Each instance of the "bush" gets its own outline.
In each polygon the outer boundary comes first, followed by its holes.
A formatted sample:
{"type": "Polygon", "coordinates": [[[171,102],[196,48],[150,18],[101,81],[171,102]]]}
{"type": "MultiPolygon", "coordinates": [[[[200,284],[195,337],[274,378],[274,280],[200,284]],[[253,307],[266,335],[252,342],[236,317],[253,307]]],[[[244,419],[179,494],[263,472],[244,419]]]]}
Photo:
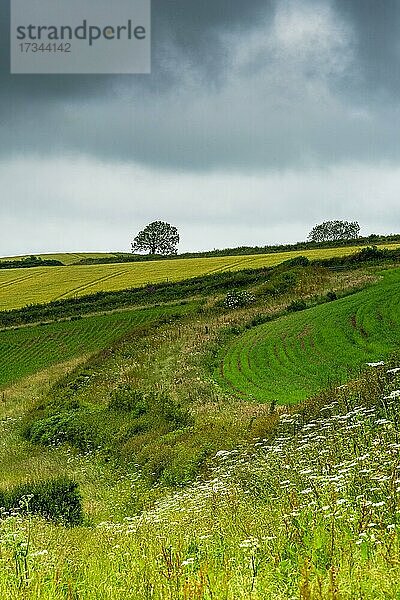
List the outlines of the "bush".
{"type": "Polygon", "coordinates": [[[75,411],[67,411],[54,415],[40,419],[29,425],[24,434],[31,442],[46,445],[57,445],[68,442],[85,451],[96,446],[95,436],[92,423],[85,423],[84,418],[89,416],[81,411],[73,410],[75,411]]]}
{"type": "Polygon", "coordinates": [[[291,302],[291,303],[287,308],[288,313],[289,312],[294,312],[301,311],[307,308],[307,303],[303,300],[295,300],[291,302]]]}
{"type": "Polygon", "coordinates": [[[78,484],[71,479],[65,477],[61,477],[56,479],[38,482],[26,483],[18,486],[11,490],[4,491],[0,491],[0,504],[6,511],[19,510],[23,513],[31,513],[38,514],[50,520],[72,526],[81,524],[83,520],[82,501],[81,495],[78,489],[78,484]]]}
{"type": "Polygon", "coordinates": [[[379,249],[376,245],[371,247],[366,247],[361,249],[358,253],[354,255],[354,261],[357,262],[371,261],[386,258],[389,254],[388,250],[384,249],[379,249]]]}
{"type": "Polygon", "coordinates": [[[296,273],[292,271],[289,271],[278,274],[269,281],[262,285],[259,291],[262,295],[277,296],[283,294],[293,289],[296,285],[297,281],[297,277],[296,273]]]}
{"type": "Polygon", "coordinates": [[[154,394],[152,394],[149,399],[149,404],[155,417],[164,421],[175,429],[188,426],[193,420],[188,410],[168,396],[165,392],[154,394]]]}
{"type": "Polygon", "coordinates": [[[333,301],[337,299],[337,294],[335,292],[331,291],[329,291],[326,296],[328,301],[333,301]]]}
{"type": "Polygon", "coordinates": [[[288,260],[281,264],[283,264],[287,266],[307,266],[310,264],[310,260],[307,257],[303,256],[299,256],[288,260]]]}
{"type": "Polygon", "coordinates": [[[248,328],[254,327],[258,325],[264,324],[272,321],[275,318],[271,315],[265,314],[256,314],[251,320],[248,328]]]}
{"type": "Polygon", "coordinates": [[[249,305],[254,302],[255,298],[252,294],[246,291],[239,291],[235,290],[228,293],[224,299],[223,304],[225,308],[233,309],[245,307],[249,305]]]}
{"type": "Polygon", "coordinates": [[[134,389],[130,384],[121,384],[112,392],[110,401],[108,405],[108,409],[120,412],[130,412],[135,417],[140,417],[148,411],[148,403],[142,391],[134,389]]]}

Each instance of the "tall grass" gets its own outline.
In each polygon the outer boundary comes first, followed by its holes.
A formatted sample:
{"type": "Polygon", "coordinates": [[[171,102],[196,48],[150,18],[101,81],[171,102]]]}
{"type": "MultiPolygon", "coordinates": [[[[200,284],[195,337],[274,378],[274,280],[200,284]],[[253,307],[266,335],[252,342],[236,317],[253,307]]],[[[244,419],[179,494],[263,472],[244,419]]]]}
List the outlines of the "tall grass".
{"type": "MultiPolygon", "coordinates": [[[[357,375],[357,379],[299,404],[285,407],[237,400],[216,385],[205,368],[205,349],[217,341],[221,328],[236,327],[258,317],[259,304],[227,311],[213,305],[190,319],[160,326],[130,338],[82,365],[76,360],[52,367],[4,390],[0,404],[0,488],[11,489],[24,484],[67,477],[79,484],[85,517],[84,524],[68,529],[19,509],[0,515],[0,598],[19,600],[288,600],[397,600],[400,595],[399,495],[400,491],[399,435],[400,363],[398,358],[357,375]],[[97,410],[90,433],[98,426],[98,442],[88,449],[64,443],[34,444],[20,435],[27,416],[42,418],[64,411],[75,411],[74,416],[97,410]],[[127,432],[130,418],[153,420],[157,426],[146,431],[127,432]]],[[[294,292],[263,300],[265,314],[277,313],[298,294],[312,295],[370,280],[368,274],[322,274],[318,282],[305,277],[294,292]]]]}
{"type": "MultiPolygon", "coordinates": [[[[320,397],[298,411],[290,410],[277,414],[277,428],[272,439],[257,438],[252,445],[225,451],[223,445],[209,466],[209,476],[182,490],[166,496],[140,515],[128,514],[121,521],[107,520],[92,526],[69,530],[16,514],[4,517],[0,526],[2,545],[2,569],[0,573],[0,592],[6,598],[43,600],[68,598],[117,600],[122,599],[255,599],[260,600],[315,599],[396,599],[400,593],[399,498],[400,489],[398,447],[399,389],[400,378],[392,369],[396,363],[371,369],[358,382],[320,397]]],[[[135,490],[141,484],[131,482],[135,490]]]]}
{"type": "Polygon", "coordinates": [[[64,362],[73,358],[93,353],[109,346],[121,337],[137,328],[154,323],[158,320],[186,314],[195,308],[195,303],[179,306],[175,305],[156,307],[140,310],[128,310],[51,323],[42,323],[38,325],[0,331],[0,388],[54,364],[64,362]]]}

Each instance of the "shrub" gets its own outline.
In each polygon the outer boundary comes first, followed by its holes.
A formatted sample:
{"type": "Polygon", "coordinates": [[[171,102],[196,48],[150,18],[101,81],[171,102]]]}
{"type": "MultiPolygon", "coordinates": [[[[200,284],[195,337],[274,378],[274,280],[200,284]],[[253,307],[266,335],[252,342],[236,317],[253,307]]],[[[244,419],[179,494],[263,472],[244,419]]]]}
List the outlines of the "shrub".
{"type": "Polygon", "coordinates": [[[307,303],[303,300],[300,299],[292,301],[290,305],[288,305],[287,310],[289,312],[294,312],[301,311],[307,308],[307,303]]]}
{"type": "Polygon", "coordinates": [[[298,256],[283,263],[281,264],[285,264],[287,266],[306,266],[310,264],[310,260],[307,257],[303,256],[298,256]]]}
{"type": "Polygon", "coordinates": [[[154,393],[149,396],[149,404],[154,415],[176,429],[187,426],[192,423],[193,420],[188,410],[171,398],[164,392],[159,393],[154,393]]]}
{"type": "Polygon", "coordinates": [[[283,294],[291,290],[295,287],[297,282],[297,278],[296,273],[292,271],[289,271],[278,274],[269,281],[262,285],[259,291],[262,295],[277,296],[283,294]]]}
{"type": "Polygon", "coordinates": [[[337,299],[337,294],[335,292],[331,291],[329,291],[326,296],[328,301],[333,301],[337,299]]]}
{"type": "Polygon", "coordinates": [[[93,423],[85,423],[84,417],[88,415],[80,411],[75,410],[73,411],[67,411],[37,420],[33,423],[29,425],[25,432],[26,437],[32,442],[47,445],[57,445],[63,443],[68,442],[83,450],[87,450],[92,448],[96,445],[93,427],[93,423]]]}
{"type": "Polygon", "coordinates": [[[83,520],[82,499],[76,482],[71,479],[65,477],[61,477],[56,479],[22,484],[11,490],[4,491],[0,491],[0,505],[7,511],[18,509],[23,513],[34,513],[43,516],[44,518],[72,526],[81,524],[83,520]]]}
{"type": "Polygon", "coordinates": [[[256,314],[246,326],[248,329],[253,327],[267,323],[272,321],[274,317],[272,315],[264,314],[256,314]]]}
{"type": "Polygon", "coordinates": [[[235,290],[228,293],[224,299],[223,304],[225,308],[233,309],[245,307],[251,304],[255,299],[254,295],[246,291],[239,291],[235,290]]]}
{"type": "Polygon", "coordinates": [[[148,411],[148,403],[144,396],[143,392],[132,387],[131,384],[120,384],[112,393],[108,408],[120,412],[130,412],[135,417],[139,417],[148,411]]]}
{"type": "Polygon", "coordinates": [[[371,247],[366,247],[361,249],[358,253],[354,255],[354,260],[357,262],[361,262],[374,260],[378,260],[384,258],[389,255],[388,250],[384,249],[379,249],[376,245],[371,247]]]}
{"type": "Polygon", "coordinates": [[[81,389],[89,383],[91,374],[90,371],[84,370],[77,375],[70,381],[66,384],[66,393],[74,393],[81,389]]]}

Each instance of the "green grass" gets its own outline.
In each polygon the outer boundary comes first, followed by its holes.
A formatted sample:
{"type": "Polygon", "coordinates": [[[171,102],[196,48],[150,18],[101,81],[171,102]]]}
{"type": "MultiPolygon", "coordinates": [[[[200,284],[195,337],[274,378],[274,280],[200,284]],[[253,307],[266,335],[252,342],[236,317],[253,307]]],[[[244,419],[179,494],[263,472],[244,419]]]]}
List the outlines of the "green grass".
{"type": "MultiPolygon", "coordinates": [[[[181,321],[150,328],[144,336],[126,336],[110,352],[102,353],[81,366],[78,358],[45,369],[5,389],[0,404],[0,489],[11,489],[23,483],[71,476],[80,486],[86,520],[79,527],[67,528],[13,511],[0,519],[0,597],[15,600],[394,600],[400,599],[399,486],[398,433],[400,375],[389,371],[400,364],[395,358],[379,369],[371,369],[341,389],[332,389],[309,401],[272,411],[267,404],[247,402],[228,394],[212,382],[203,362],[205,349],[221,327],[244,324],[260,309],[256,306],[232,311],[203,311],[181,321]],[[85,409],[97,405],[94,424],[105,433],[114,427],[116,434],[109,442],[116,448],[125,442],[124,460],[101,448],[102,437],[93,449],[80,451],[68,444],[46,446],[29,442],[24,435],[26,421],[50,402],[52,410],[70,410],[78,420],[85,409]],[[109,410],[110,394],[124,383],[145,391],[164,391],[192,412],[194,423],[169,431],[133,431],[126,427],[133,415],[109,410]],[[160,480],[152,487],[142,463],[149,459],[152,471],[158,460],[173,473],[186,470],[204,449],[208,458],[197,479],[176,478],[186,487],[170,489],[160,480]],[[84,375],[87,381],[81,387],[73,385],[84,375]]],[[[397,339],[399,271],[386,271],[382,282],[344,299],[317,308],[329,311],[317,323],[334,348],[342,351],[341,318],[350,319],[350,326],[343,329],[351,346],[367,344],[366,331],[382,336],[382,349],[397,339]],[[352,311],[337,308],[360,299],[354,306],[356,321],[352,311]],[[338,310],[338,318],[327,319],[338,310]]],[[[326,273],[309,295],[324,293],[342,281],[343,286],[369,281],[364,271],[326,273]]],[[[85,328],[75,334],[75,342],[93,326],[94,338],[100,338],[111,325],[110,319],[146,311],[111,312],[98,330],[95,317],[55,325],[85,328]]],[[[36,336],[46,335],[53,325],[7,331],[18,336],[33,331],[36,336]]],[[[302,330],[316,309],[288,316],[293,332],[298,318],[305,319],[302,330]]],[[[321,344],[323,368],[329,370],[334,354],[321,344]]],[[[264,310],[278,310],[283,298],[272,298],[264,310]]],[[[307,281],[296,293],[305,296],[307,281]]],[[[38,338],[37,351],[48,343],[38,338]]],[[[26,351],[21,339],[19,353],[26,351]]],[[[17,347],[12,360],[18,361],[17,347]]]]}
{"type": "MultiPolygon", "coordinates": [[[[349,247],[303,251],[295,251],[261,255],[165,260],[137,263],[90,265],[72,265],[64,267],[36,267],[28,269],[11,269],[0,271],[0,310],[17,308],[30,304],[44,303],[59,299],[76,297],[101,291],[117,290],[165,281],[179,281],[187,278],[229,270],[236,271],[243,269],[275,265],[301,255],[313,259],[321,259],[347,255],[354,253],[361,248],[353,246],[349,247]]],[[[384,246],[390,248],[399,247],[398,243],[384,246]]]]}
{"type": "Polygon", "coordinates": [[[299,312],[286,315],[273,322],[255,327],[236,338],[221,351],[220,362],[216,370],[217,379],[227,385],[232,392],[242,397],[263,402],[276,401],[283,404],[300,401],[333,383],[343,382],[358,368],[367,362],[381,361],[400,344],[400,270],[392,270],[385,272],[381,281],[362,291],[334,302],[321,305],[299,312]]]}
{"type": "Polygon", "coordinates": [[[139,310],[128,310],[101,315],[89,316],[78,320],[57,322],[0,331],[0,388],[8,385],[22,378],[55,364],[98,351],[108,346],[120,337],[138,327],[172,315],[187,313],[194,305],[175,306],[171,305],[139,310]]]}

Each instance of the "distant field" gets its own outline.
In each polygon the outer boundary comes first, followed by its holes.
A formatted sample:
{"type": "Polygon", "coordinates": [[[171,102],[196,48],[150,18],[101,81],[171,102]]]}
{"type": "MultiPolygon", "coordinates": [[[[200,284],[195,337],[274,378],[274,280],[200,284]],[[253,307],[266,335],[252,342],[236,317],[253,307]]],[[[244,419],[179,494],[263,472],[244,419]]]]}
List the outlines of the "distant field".
{"type": "Polygon", "coordinates": [[[181,306],[168,306],[139,310],[133,310],[110,313],[106,315],[91,316],[74,321],[57,322],[45,325],[0,331],[0,388],[4,386],[55,364],[98,351],[108,346],[115,340],[138,326],[155,321],[161,317],[189,312],[194,306],[189,304],[181,306]]]}
{"type": "MultiPolygon", "coordinates": [[[[62,261],[61,262],[66,265],[70,265],[78,262],[83,259],[88,258],[104,258],[114,256],[113,253],[51,253],[49,254],[40,254],[36,255],[43,259],[56,260],[62,261]]],[[[0,257],[0,261],[19,260],[23,259],[28,257],[30,255],[23,255],[19,256],[5,257],[0,257]]]]}
{"type": "Polygon", "coordinates": [[[400,270],[390,270],[385,273],[382,281],[358,293],[336,301],[282,317],[273,322],[255,327],[235,339],[221,351],[220,364],[216,371],[216,378],[241,397],[269,402],[275,400],[283,404],[300,401],[326,387],[331,383],[344,382],[350,375],[349,371],[371,362],[380,361],[400,347],[400,270]]]}
{"type": "MultiPolygon", "coordinates": [[[[165,260],[135,263],[107,264],[58,267],[38,267],[27,269],[16,269],[0,270],[0,310],[23,307],[28,304],[43,303],[58,299],[74,297],[101,291],[116,290],[164,281],[175,281],[216,272],[275,265],[300,255],[313,259],[319,259],[352,254],[361,247],[346,247],[344,248],[323,249],[304,251],[294,251],[274,254],[165,260]]],[[[400,244],[389,244],[381,247],[398,248],[400,244]]]]}

